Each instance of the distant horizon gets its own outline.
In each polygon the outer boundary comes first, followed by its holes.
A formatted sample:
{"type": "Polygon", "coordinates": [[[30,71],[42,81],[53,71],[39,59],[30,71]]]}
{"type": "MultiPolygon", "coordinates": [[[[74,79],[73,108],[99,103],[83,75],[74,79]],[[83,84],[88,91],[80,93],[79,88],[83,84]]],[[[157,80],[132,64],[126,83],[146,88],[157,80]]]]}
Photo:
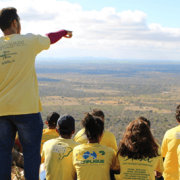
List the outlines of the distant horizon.
{"type": "Polygon", "coordinates": [[[149,62],[179,62],[180,64],[180,61],[178,60],[172,60],[150,59],[120,59],[116,58],[100,57],[90,57],[87,56],[83,57],[58,57],[60,58],[56,57],[38,57],[36,58],[36,62],[46,61],[47,62],[56,62],[66,60],[72,61],[70,60],[77,61],[85,61],[83,60],[92,61],[104,61],[121,62],[147,62],[151,63],[149,62]]]}

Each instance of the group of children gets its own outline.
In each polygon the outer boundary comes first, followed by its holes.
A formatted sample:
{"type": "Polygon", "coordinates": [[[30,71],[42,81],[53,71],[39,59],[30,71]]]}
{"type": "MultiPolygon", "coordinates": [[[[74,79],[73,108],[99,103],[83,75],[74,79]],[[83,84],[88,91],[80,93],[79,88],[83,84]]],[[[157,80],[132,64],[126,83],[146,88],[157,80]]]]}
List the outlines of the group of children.
{"type": "Polygon", "coordinates": [[[42,138],[42,146],[43,146],[41,154],[42,156],[42,161],[41,169],[45,168],[45,170],[40,173],[41,179],[77,179],[92,179],[96,177],[95,179],[109,179],[114,173],[118,173],[119,169],[119,163],[116,163],[116,155],[117,147],[116,140],[112,132],[104,131],[104,114],[101,110],[95,109],[91,112],[86,114],[82,122],[84,128],[78,132],[74,138],[74,142],[71,138],[75,131],[75,121],[73,117],[68,115],[61,116],[59,119],[56,112],[51,113],[47,118],[46,123],[49,128],[44,130],[42,138]],[[57,126],[52,126],[52,123],[56,124],[55,121],[57,121],[57,126]],[[98,170],[97,166],[102,168],[99,169],[98,170]],[[101,170],[101,173],[98,172],[101,170]],[[82,171],[81,169],[85,169],[82,171]],[[51,139],[48,141],[46,140],[51,139]]]}
{"type": "MultiPolygon", "coordinates": [[[[104,123],[105,117],[103,112],[99,109],[94,109],[90,112],[86,113],[81,123],[83,127],[75,136],[73,140],[72,137],[75,132],[75,119],[69,115],[60,116],[56,111],[49,114],[45,122],[49,128],[43,130],[41,149],[41,156],[40,179],[43,180],[54,180],[58,179],[65,180],[110,180],[133,179],[141,179],[145,180],[162,179],[169,180],[167,179],[179,180],[178,166],[178,152],[180,155],[180,146],[178,147],[180,143],[180,127],[178,126],[166,132],[163,140],[162,147],[157,143],[152,134],[150,128],[150,121],[143,117],[140,117],[133,121],[127,126],[122,139],[117,147],[115,136],[111,132],[104,130],[104,123]]],[[[176,120],[180,123],[180,104],[176,110],[176,120]]]]}

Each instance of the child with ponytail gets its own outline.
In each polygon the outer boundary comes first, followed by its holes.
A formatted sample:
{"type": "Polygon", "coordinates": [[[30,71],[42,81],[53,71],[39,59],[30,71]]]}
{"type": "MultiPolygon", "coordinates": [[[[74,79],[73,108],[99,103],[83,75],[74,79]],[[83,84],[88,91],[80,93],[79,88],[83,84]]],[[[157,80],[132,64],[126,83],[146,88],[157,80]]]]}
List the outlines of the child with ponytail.
{"type": "Polygon", "coordinates": [[[99,143],[102,137],[104,129],[104,123],[100,118],[87,113],[82,121],[82,124],[85,129],[85,133],[87,137],[88,141],[88,143],[80,145],[74,148],[73,153],[73,165],[76,171],[77,175],[77,179],[81,180],[96,180],[94,179],[103,180],[110,180],[110,169],[114,170],[114,172],[118,174],[119,172],[119,164],[117,160],[116,162],[116,155],[115,151],[111,148],[104,145],[100,145],[99,143]]]}

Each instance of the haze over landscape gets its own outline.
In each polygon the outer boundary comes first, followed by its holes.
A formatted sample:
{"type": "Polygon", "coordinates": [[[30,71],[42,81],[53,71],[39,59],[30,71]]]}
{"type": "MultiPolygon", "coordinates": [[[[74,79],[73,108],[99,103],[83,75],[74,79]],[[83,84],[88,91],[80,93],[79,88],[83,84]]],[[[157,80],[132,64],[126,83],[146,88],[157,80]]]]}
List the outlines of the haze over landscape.
{"type": "Polygon", "coordinates": [[[73,116],[76,120],[76,133],[81,127],[80,122],[85,114],[82,113],[90,111],[94,108],[98,108],[104,110],[106,122],[105,120],[106,129],[114,133],[118,143],[122,136],[128,123],[140,116],[144,116],[150,120],[152,125],[151,128],[156,139],[161,143],[165,131],[168,129],[177,125],[175,118],[175,108],[180,102],[180,84],[179,80],[180,74],[180,63],[175,61],[115,61],[111,60],[87,61],[60,60],[58,61],[39,61],[36,65],[36,69],[39,83],[40,95],[43,106],[43,110],[42,114],[44,121],[49,111],[57,111],[62,115],[67,113],[73,116]]]}

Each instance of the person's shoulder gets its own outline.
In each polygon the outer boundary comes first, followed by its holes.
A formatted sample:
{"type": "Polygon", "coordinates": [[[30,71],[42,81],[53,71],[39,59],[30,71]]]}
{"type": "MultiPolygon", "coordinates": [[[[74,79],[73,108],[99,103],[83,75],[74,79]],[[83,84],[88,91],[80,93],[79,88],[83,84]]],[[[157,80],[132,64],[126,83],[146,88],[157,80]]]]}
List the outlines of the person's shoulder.
{"type": "Polygon", "coordinates": [[[79,130],[76,135],[77,136],[78,136],[84,133],[85,131],[84,127],[83,129],[79,130]]]}
{"type": "Polygon", "coordinates": [[[71,139],[71,146],[76,147],[74,146],[82,145],[80,143],[76,142],[71,139]]]}
{"type": "Polygon", "coordinates": [[[43,134],[49,131],[48,130],[48,129],[43,129],[43,134]]]}
{"type": "Polygon", "coordinates": [[[24,35],[20,35],[23,37],[29,40],[35,40],[43,38],[45,38],[49,39],[48,36],[44,35],[35,34],[31,33],[28,33],[24,35]]]}
{"type": "Polygon", "coordinates": [[[56,139],[51,139],[47,141],[46,141],[43,146],[45,146],[43,147],[49,146],[55,142],[56,142],[56,139]]]}
{"type": "Polygon", "coordinates": [[[46,128],[48,129],[43,129],[43,135],[50,134],[55,134],[53,133],[57,134],[55,133],[59,134],[56,132],[56,129],[50,129],[46,128]]]}
{"type": "Polygon", "coordinates": [[[84,145],[85,144],[79,144],[78,142],[77,146],[74,147],[74,151],[81,150],[83,149],[84,145]]]}
{"type": "Polygon", "coordinates": [[[105,145],[100,145],[100,148],[105,150],[105,151],[114,153],[116,151],[111,147],[109,147],[105,145]]]}
{"type": "Polygon", "coordinates": [[[104,131],[103,136],[108,137],[106,138],[110,138],[115,137],[113,133],[109,131],[104,131]]]}
{"type": "Polygon", "coordinates": [[[28,33],[26,34],[22,34],[19,36],[30,39],[31,38],[35,38],[36,36],[36,35],[32,33],[28,33]]]}
{"type": "Polygon", "coordinates": [[[180,125],[177,126],[172,128],[166,131],[165,135],[167,136],[168,135],[174,134],[180,131],[180,125]]]}
{"type": "Polygon", "coordinates": [[[79,130],[75,136],[74,139],[74,141],[78,141],[80,137],[81,139],[85,131],[84,127],[83,129],[79,130]]]}

